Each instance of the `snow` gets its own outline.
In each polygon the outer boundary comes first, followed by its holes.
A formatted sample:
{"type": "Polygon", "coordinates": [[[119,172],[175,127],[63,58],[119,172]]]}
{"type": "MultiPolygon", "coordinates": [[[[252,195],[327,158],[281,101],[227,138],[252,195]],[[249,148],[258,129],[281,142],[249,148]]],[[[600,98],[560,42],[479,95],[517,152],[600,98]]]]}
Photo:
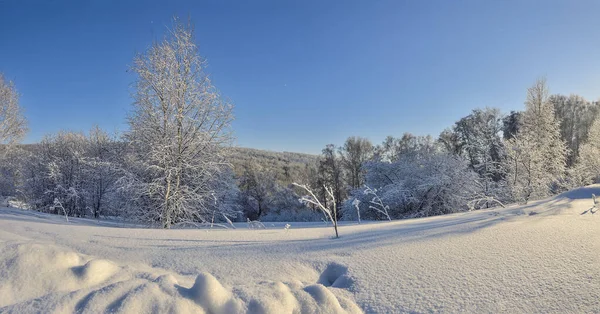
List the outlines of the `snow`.
{"type": "Polygon", "coordinates": [[[287,231],[282,223],[265,223],[266,229],[249,230],[244,222],[236,230],[213,229],[151,229],[138,225],[111,221],[71,218],[66,222],[64,217],[17,209],[0,209],[0,313],[53,312],[121,312],[134,313],[157,312],[198,313],[320,313],[485,312],[577,313],[600,312],[600,215],[593,206],[591,194],[600,195],[600,184],[579,189],[526,205],[399,221],[340,225],[340,239],[332,239],[334,229],[321,223],[291,223],[287,231]]]}

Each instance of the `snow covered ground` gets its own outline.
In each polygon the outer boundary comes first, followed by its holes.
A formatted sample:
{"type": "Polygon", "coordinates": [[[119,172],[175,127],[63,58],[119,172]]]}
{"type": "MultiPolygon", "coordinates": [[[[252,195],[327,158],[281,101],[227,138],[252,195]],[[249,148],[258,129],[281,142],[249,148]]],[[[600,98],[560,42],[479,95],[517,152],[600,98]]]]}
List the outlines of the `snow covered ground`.
{"type": "Polygon", "coordinates": [[[320,224],[293,223],[287,232],[281,224],[266,223],[267,230],[221,230],[163,230],[142,228],[138,225],[124,225],[118,222],[72,219],[67,224],[63,217],[16,209],[0,209],[0,312],[12,313],[51,312],[73,312],[284,313],[331,313],[474,312],[583,313],[600,312],[600,215],[592,207],[591,193],[600,194],[600,186],[589,186],[529,205],[385,223],[340,226],[341,239],[332,239],[333,230],[320,224]]]}

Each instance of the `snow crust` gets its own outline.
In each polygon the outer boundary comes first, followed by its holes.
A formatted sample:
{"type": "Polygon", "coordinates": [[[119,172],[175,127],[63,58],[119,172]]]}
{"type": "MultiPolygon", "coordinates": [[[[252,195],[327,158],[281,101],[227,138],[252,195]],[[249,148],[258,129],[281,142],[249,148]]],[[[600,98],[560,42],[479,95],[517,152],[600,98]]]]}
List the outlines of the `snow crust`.
{"type": "Polygon", "coordinates": [[[158,230],[120,222],[70,219],[68,224],[63,217],[16,209],[0,209],[0,313],[91,313],[104,312],[127,313],[172,312],[183,313],[321,313],[528,312],[535,313],[600,312],[600,215],[593,206],[591,194],[600,195],[600,186],[595,185],[564,193],[555,197],[525,205],[404,221],[364,223],[360,225],[347,224],[340,226],[340,239],[332,239],[333,229],[320,223],[291,223],[288,231],[280,224],[265,223],[266,229],[158,230]]]}

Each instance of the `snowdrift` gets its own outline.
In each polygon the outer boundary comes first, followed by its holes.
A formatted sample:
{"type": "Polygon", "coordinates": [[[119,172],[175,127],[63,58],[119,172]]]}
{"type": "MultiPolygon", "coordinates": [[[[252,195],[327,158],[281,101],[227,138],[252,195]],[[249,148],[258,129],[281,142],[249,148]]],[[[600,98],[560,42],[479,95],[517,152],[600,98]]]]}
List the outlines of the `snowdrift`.
{"type": "Polygon", "coordinates": [[[173,312],[182,313],[314,313],[525,312],[600,312],[600,215],[593,203],[591,194],[600,195],[600,185],[579,188],[545,200],[523,205],[421,219],[340,226],[341,239],[331,239],[332,229],[321,224],[295,224],[287,231],[279,225],[266,224],[267,230],[158,230],[112,221],[73,219],[68,223],[62,217],[15,209],[0,209],[0,312],[5,313],[89,313],[106,312],[129,313],[173,312]]]}

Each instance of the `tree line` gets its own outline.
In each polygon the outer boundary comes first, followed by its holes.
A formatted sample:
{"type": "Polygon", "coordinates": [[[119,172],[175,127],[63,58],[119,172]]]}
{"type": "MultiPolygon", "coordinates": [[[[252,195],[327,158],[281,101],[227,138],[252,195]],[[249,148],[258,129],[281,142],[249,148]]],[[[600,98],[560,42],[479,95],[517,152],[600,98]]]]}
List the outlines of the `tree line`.
{"type": "Polygon", "coordinates": [[[545,79],[540,79],[527,90],[524,110],[505,114],[494,108],[475,109],[436,137],[405,134],[400,137],[389,136],[377,146],[366,138],[351,136],[340,146],[326,145],[319,156],[289,153],[280,155],[231,147],[233,107],[213,85],[205,71],[206,61],[199,55],[191,26],[175,20],[165,37],[134,58],[131,69],[135,76],[132,109],[128,118],[129,130],[122,134],[109,134],[96,126],[86,133],[64,131],[47,136],[38,144],[18,145],[27,132],[27,122],[18,103],[18,93],[13,83],[0,74],[0,196],[14,198],[35,210],[78,217],[117,217],[147,222],[165,228],[176,226],[252,220],[275,221],[324,221],[421,217],[525,202],[594,182],[600,174],[600,131],[599,104],[577,96],[550,95],[545,79]]]}

